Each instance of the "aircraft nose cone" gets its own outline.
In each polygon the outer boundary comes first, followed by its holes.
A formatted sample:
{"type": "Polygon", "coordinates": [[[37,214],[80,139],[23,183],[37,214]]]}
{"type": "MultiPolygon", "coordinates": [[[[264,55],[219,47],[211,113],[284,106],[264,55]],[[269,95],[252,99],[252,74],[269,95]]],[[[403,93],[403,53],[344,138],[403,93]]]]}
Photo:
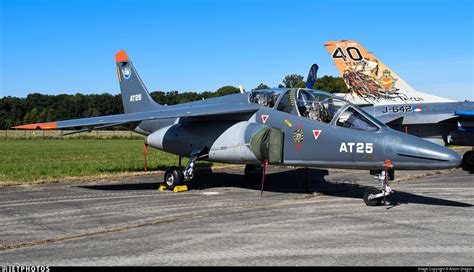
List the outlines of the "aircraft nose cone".
{"type": "Polygon", "coordinates": [[[428,158],[436,160],[439,160],[439,165],[445,168],[453,168],[457,167],[461,164],[462,160],[462,158],[454,151],[445,147],[432,143],[429,144],[431,144],[435,146],[436,147],[429,147],[434,151],[428,152],[423,152],[421,153],[425,153],[428,158]],[[438,149],[435,148],[437,147],[438,149]]]}
{"type": "Polygon", "coordinates": [[[410,141],[406,141],[405,144],[400,145],[395,148],[396,152],[401,158],[407,162],[410,161],[414,164],[421,165],[425,165],[421,168],[432,169],[447,169],[456,167],[460,165],[463,159],[454,151],[445,147],[419,138],[413,137],[410,141]]]}

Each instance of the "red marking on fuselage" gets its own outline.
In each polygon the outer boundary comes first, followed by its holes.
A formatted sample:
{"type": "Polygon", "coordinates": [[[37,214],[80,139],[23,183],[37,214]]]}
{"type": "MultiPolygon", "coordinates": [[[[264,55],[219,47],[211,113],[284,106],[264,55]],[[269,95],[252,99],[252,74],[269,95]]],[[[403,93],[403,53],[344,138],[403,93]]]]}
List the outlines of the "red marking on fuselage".
{"type": "Polygon", "coordinates": [[[313,134],[316,141],[317,140],[322,131],[323,130],[313,130],[313,134]]]}

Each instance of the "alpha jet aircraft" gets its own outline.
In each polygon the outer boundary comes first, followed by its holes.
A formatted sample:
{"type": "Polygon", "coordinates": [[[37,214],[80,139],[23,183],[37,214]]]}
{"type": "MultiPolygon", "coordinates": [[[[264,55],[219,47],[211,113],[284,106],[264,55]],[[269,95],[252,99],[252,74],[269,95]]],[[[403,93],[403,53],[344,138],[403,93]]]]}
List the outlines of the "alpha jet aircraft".
{"type": "MultiPolygon", "coordinates": [[[[264,165],[264,171],[267,164],[316,167],[362,169],[378,171],[380,180],[386,180],[390,173],[389,169],[384,167],[384,162],[389,159],[396,169],[445,169],[459,166],[461,159],[458,154],[446,148],[413,136],[398,132],[391,129],[356,106],[343,99],[324,92],[305,88],[298,89],[294,88],[259,90],[171,106],[160,105],[153,101],[127,54],[122,50],[116,54],[116,67],[121,90],[124,114],[24,125],[13,127],[19,129],[59,129],[85,127],[82,131],[130,124],[135,132],[146,135],[145,144],[177,155],[190,158],[184,170],[174,167],[165,171],[164,178],[166,185],[171,189],[182,183],[193,179],[194,165],[197,160],[239,164],[246,164],[245,172],[246,176],[253,176],[257,165],[264,165]]],[[[378,204],[383,196],[390,194],[392,190],[386,185],[382,191],[370,187],[364,198],[368,205],[378,204]]]]}
{"type": "MultiPolygon", "coordinates": [[[[461,102],[416,91],[400,77],[354,40],[345,40],[343,41],[328,41],[325,45],[350,91],[350,94],[338,94],[353,103],[360,106],[369,113],[394,129],[408,133],[442,145],[449,144],[465,146],[474,146],[474,102],[466,101],[461,102]]],[[[467,151],[463,157],[463,168],[474,171],[474,151],[467,151]]]]}

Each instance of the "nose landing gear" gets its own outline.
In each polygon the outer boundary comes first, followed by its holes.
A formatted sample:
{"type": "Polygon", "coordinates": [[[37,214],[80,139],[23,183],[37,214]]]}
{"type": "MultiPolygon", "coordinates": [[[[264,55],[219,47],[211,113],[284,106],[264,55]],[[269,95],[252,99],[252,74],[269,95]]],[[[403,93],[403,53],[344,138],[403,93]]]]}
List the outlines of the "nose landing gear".
{"type": "Polygon", "coordinates": [[[389,159],[384,162],[384,170],[379,172],[380,173],[374,177],[379,180],[382,184],[382,190],[379,190],[374,187],[369,187],[365,192],[363,197],[366,205],[371,206],[378,206],[383,202],[384,206],[386,203],[386,197],[395,192],[392,189],[389,185],[389,180],[394,180],[394,175],[393,164],[389,159]]]}

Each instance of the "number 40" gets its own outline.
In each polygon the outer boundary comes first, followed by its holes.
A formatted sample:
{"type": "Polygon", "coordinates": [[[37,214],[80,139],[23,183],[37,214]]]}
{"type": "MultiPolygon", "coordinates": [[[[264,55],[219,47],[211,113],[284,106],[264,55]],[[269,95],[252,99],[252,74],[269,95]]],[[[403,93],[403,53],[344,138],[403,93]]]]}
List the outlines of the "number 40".
{"type": "Polygon", "coordinates": [[[363,57],[359,49],[355,47],[348,47],[344,50],[347,51],[345,55],[342,48],[341,47],[337,47],[333,53],[332,56],[334,59],[341,58],[345,61],[347,61],[347,58],[346,54],[347,54],[349,57],[351,59],[355,61],[359,61],[363,59],[363,57]]]}

